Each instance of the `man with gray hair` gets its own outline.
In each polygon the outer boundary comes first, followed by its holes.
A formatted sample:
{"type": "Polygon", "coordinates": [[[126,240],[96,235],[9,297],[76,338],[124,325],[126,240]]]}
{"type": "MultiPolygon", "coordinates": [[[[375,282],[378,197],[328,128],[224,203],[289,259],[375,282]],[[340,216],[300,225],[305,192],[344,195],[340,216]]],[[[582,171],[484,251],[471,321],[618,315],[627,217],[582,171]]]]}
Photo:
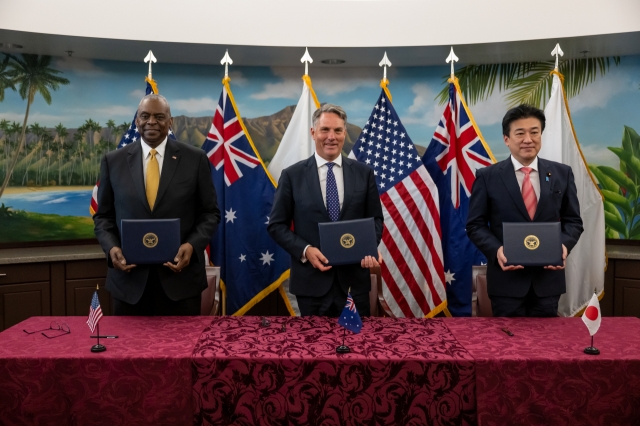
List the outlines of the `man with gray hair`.
{"type": "Polygon", "coordinates": [[[201,293],[207,285],[205,271],[204,251],[220,220],[215,190],[211,178],[210,164],[204,150],[169,139],[168,134],[173,122],[167,100],[159,95],[152,94],[144,97],[138,107],[136,125],[141,138],[118,150],[107,153],[102,159],[98,191],[98,210],[94,216],[95,234],[105,253],[108,265],[106,288],[112,295],[114,314],[119,315],[200,315],[201,293]],[[121,250],[120,227],[121,219],[169,219],[180,218],[180,246],[173,261],[160,265],[137,265],[128,263],[121,250]]]}
{"type": "Polygon", "coordinates": [[[278,185],[269,221],[268,230],[273,239],[291,255],[291,270],[290,285],[291,293],[295,295],[302,315],[338,316],[344,307],[349,288],[360,315],[369,315],[370,267],[379,266],[379,260],[367,255],[358,265],[328,266],[326,257],[318,248],[320,241],[318,223],[335,221],[374,218],[377,242],[381,240],[383,225],[383,214],[373,171],[368,165],[341,156],[347,132],[346,127],[347,115],[338,105],[326,104],[313,113],[313,126],[310,130],[317,149],[314,155],[283,170],[278,185]]]}

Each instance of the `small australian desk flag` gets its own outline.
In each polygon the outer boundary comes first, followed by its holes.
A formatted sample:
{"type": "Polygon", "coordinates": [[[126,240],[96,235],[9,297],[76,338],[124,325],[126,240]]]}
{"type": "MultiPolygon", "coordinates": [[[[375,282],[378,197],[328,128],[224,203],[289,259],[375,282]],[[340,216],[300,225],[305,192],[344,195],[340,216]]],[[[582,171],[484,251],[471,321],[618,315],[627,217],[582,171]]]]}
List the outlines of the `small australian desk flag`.
{"type": "Polygon", "coordinates": [[[344,308],[338,319],[338,324],[354,333],[360,333],[363,325],[360,317],[357,311],[354,301],[349,291],[345,307],[344,308]]]}

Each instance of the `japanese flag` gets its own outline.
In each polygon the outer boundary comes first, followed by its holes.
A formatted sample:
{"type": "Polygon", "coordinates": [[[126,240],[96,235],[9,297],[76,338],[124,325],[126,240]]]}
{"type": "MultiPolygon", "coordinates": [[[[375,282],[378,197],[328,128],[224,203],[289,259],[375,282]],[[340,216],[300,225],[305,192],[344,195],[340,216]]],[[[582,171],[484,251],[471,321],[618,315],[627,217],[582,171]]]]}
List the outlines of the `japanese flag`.
{"type": "Polygon", "coordinates": [[[588,328],[591,336],[593,336],[598,330],[600,326],[601,322],[601,315],[598,297],[594,293],[591,299],[582,316],[582,320],[588,328]]]}

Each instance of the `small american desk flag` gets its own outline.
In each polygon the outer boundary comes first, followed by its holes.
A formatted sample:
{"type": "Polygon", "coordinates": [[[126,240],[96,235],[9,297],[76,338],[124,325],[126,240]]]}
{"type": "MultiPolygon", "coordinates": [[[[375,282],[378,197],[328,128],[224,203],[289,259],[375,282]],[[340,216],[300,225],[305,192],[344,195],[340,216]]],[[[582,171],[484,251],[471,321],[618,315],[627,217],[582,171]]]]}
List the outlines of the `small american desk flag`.
{"type": "Polygon", "coordinates": [[[88,318],[87,323],[92,333],[93,333],[99,321],[103,316],[98,296],[98,292],[96,290],[91,301],[90,310],[88,318]]]}

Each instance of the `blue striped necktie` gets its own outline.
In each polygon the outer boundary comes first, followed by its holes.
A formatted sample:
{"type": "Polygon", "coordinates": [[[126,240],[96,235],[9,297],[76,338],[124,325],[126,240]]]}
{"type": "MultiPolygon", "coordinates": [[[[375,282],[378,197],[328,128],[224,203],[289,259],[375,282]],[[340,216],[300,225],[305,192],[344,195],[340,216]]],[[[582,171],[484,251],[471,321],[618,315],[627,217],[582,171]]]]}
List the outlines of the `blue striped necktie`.
{"type": "Polygon", "coordinates": [[[340,211],[340,205],[339,198],[335,176],[333,170],[335,163],[331,162],[326,163],[328,169],[327,173],[326,186],[326,200],[327,208],[331,221],[336,221],[339,219],[340,211]]]}

